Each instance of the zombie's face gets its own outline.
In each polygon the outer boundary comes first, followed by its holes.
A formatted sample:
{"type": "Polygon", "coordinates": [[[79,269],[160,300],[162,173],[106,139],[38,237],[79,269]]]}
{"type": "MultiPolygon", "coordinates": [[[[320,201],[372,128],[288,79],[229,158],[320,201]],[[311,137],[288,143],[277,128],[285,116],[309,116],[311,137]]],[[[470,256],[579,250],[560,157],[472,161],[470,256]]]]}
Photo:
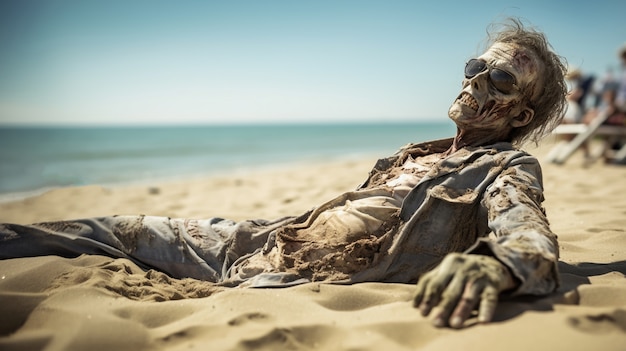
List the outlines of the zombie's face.
{"type": "Polygon", "coordinates": [[[505,132],[513,128],[523,126],[530,122],[534,114],[530,101],[539,91],[540,79],[540,71],[544,68],[533,52],[517,45],[505,43],[495,43],[482,55],[476,59],[469,61],[466,69],[462,92],[453,103],[449,110],[449,116],[461,130],[469,131],[473,130],[505,132]]]}

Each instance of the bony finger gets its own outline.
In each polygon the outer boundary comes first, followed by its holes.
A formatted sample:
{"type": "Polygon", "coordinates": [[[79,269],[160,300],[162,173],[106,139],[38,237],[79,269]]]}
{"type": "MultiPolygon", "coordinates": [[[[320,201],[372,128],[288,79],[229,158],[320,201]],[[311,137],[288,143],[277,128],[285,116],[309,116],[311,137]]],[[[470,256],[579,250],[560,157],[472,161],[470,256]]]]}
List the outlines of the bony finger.
{"type": "Polygon", "coordinates": [[[422,316],[428,316],[433,308],[435,306],[436,306],[437,302],[434,297],[430,296],[430,297],[424,299],[419,306],[419,309],[422,316]]]}
{"type": "Polygon", "coordinates": [[[427,287],[421,302],[419,305],[419,309],[422,315],[422,316],[426,316],[430,314],[431,310],[439,303],[440,299],[440,290],[437,285],[432,284],[427,287]]]}
{"type": "Polygon", "coordinates": [[[461,328],[478,304],[481,295],[481,291],[484,287],[483,283],[479,281],[474,281],[466,284],[463,294],[450,318],[450,326],[454,328],[461,328]]]}
{"type": "Polygon", "coordinates": [[[413,306],[415,307],[419,307],[424,297],[426,289],[428,284],[429,278],[427,275],[423,275],[419,280],[416,286],[416,292],[413,299],[413,306]]]}
{"type": "Polygon", "coordinates": [[[414,307],[417,308],[422,316],[426,316],[430,313],[432,309],[436,304],[436,303],[435,299],[431,296],[423,295],[422,298],[416,298],[414,301],[414,307]]]}
{"type": "Polygon", "coordinates": [[[434,315],[433,324],[438,327],[446,326],[451,315],[455,307],[461,298],[466,284],[466,276],[461,274],[462,275],[455,275],[443,292],[441,301],[439,304],[439,308],[434,315]]]}
{"type": "Polygon", "coordinates": [[[434,306],[436,306],[439,301],[442,288],[441,289],[439,284],[436,278],[437,272],[435,271],[431,271],[422,278],[418,284],[417,293],[415,298],[414,305],[419,308],[420,311],[423,316],[427,316],[431,311],[434,306]]]}
{"type": "Polygon", "coordinates": [[[445,313],[443,310],[442,306],[437,306],[433,308],[432,317],[431,316],[432,325],[438,328],[446,327],[447,323],[447,317],[444,317],[445,313]]]}
{"type": "MultiPolygon", "coordinates": [[[[414,306],[418,307],[423,316],[429,315],[434,307],[438,305],[444,291],[458,271],[458,266],[465,261],[465,257],[457,252],[446,256],[442,262],[434,269],[423,276],[418,283],[417,290],[414,300],[414,306]]],[[[460,296],[461,292],[460,290],[457,295],[460,296]]],[[[448,316],[451,310],[446,312],[448,316]]]]}
{"type": "Polygon", "coordinates": [[[482,323],[486,323],[490,322],[493,318],[498,300],[498,291],[493,285],[488,285],[483,291],[481,295],[481,299],[479,308],[478,321],[482,323]]]}

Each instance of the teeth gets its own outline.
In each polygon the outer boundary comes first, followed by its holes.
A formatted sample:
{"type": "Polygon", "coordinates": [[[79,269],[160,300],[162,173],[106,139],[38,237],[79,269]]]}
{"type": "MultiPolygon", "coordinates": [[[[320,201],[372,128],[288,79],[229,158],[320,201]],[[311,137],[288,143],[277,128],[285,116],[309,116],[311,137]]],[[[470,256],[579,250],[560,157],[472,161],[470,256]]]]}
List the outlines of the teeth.
{"type": "Polygon", "coordinates": [[[460,102],[471,108],[475,111],[477,111],[479,107],[477,102],[469,93],[463,92],[460,98],[460,102]]]}

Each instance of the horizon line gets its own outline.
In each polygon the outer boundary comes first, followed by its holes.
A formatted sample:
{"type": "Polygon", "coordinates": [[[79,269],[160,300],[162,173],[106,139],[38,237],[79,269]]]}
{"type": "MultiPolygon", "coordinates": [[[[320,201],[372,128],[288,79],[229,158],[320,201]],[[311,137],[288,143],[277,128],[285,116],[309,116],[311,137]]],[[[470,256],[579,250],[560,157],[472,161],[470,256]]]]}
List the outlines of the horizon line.
{"type": "Polygon", "coordinates": [[[300,125],[305,126],[309,125],[313,126],[320,125],[376,125],[427,124],[435,123],[440,124],[453,123],[447,118],[417,118],[415,119],[373,119],[361,120],[324,120],[316,121],[312,120],[302,121],[243,121],[239,122],[235,121],[215,122],[217,121],[206,122],[192,121],[184,122],[153,122],[149,123],[135,122],[127,123],[111,122],[113,123],[101,122],[80,123],[72,122],[34,123],[28,123],[0,122],[0,128],[96,128],[101,127],[122,128],[145,127],[208,127],[253,126],[296,126],[300,125]]]}

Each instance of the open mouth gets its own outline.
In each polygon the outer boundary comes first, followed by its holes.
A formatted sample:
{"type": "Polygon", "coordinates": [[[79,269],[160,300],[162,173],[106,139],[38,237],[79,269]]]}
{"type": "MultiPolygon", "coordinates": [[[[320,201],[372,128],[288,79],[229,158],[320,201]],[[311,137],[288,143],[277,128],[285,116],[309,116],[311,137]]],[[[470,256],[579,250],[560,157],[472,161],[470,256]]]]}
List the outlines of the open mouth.
{"type": "Polygon", "coordinates": [[[458,100],[463,104],[475,111],[478,111],[479,107],[478,102],[474,99],[472,95],[466,92],[462,92],[458,100]]]}

